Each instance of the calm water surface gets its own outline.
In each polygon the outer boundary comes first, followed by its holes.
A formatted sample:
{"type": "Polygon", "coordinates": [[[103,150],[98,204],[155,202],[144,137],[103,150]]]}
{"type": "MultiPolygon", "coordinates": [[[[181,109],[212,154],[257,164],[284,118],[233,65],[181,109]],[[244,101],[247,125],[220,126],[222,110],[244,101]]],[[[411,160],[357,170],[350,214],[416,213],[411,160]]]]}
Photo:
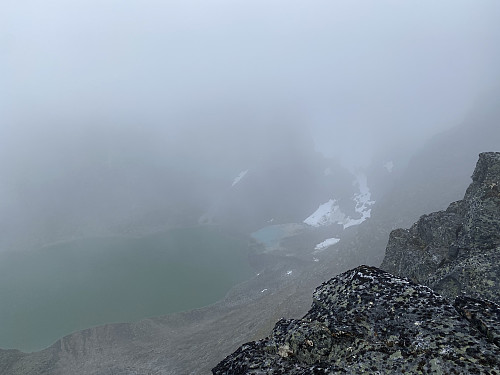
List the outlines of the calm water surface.
{"type": "Polygon", "coordinates": [[[281,240],[297,233],[304,228],[304,225],[295,223],[284,224],[270,225],[262,228],[257,231],[252,233],[251,236],[260,243],[265,246],[266,250],[274,250],[279,248],[281,240]]]}
{"type": "Polygon", "coordinates": [[[242,281],[249,279],[253,274],[246,257],[248,244],[246,239],[228,235],[216,227],[199,227],[175,230],[138,239],[122,238],[110,238],[88,239],[56,245],[31,252],[0,254],[0,348],[18,348],[25,351],[39,350],[51,344],[59,338],[74,331],[105,323],[134,321],[144,318],[205,306],[222,298],[231,287],[242,281]]]}

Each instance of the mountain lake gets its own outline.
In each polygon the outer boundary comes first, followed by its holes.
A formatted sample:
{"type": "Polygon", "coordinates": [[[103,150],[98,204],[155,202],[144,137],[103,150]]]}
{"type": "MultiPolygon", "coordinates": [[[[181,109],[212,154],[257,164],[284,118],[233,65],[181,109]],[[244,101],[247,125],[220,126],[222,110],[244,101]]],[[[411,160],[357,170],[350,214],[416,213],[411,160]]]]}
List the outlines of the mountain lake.
{"type": "Polygon", "coordinates": [[[25,351],[34,351],[47,347],[63,336],[79,330],[106,323],[135,321],[145,318],[206,306],[224,297],[231,287],[252,277],[254,273],[247,261],[249,239],[242,236],[232,235],[215,226],[177,229],[140,238],[113,237],[84,239],[53,245],[34,251],[24,251],[0,254],[0,348],[6,349],[13,348],[25,351]]]}

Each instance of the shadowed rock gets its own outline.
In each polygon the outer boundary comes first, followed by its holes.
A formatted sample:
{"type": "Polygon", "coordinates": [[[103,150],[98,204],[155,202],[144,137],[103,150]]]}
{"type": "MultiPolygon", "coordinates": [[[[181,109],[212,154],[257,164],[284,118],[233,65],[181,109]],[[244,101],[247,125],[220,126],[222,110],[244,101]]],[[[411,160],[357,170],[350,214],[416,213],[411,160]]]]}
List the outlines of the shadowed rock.
{"type": "Polygon", "coordinates": [[[457,297],[454,304],[455,309],[473,325],[477,329],[486,335],[487,339],[493,343],[498,347],[500,347],[500,307],[492,302],[468,297],[457,297]]]}
{"type": "Polygon", "coordinates": [[[457,295],[464,294],[475,297],[488,299],[500,303],[500,295],[500,153],[496,152],[481,153],[472,177],[473,181],[467,190],[463,200],[451,204],[446,211],[442,211],[423,216],[409,229],[398,229],[392,232],[386,249],[386,254],[381,268],[396,275],[407,277],[416,282],[429,286],[439,293],[453,300],[457,295]]]}

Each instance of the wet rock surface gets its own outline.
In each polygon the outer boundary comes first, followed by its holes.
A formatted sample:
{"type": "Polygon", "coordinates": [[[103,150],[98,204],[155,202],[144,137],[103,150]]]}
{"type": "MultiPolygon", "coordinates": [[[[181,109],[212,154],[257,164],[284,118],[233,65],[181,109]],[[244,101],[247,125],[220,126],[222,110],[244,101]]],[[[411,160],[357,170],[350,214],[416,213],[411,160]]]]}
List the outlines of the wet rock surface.
{"type": "Polygon", "coordinates": [[[407,277],[416,282],[429,286],[436,291],[452,300],[457,296],[463,294],[479,298],[484,298],[500,303],[500,161],[500,153],[496,152],[481,153],[472,177],[473,181],[467,190],[463,200],[451,204],[447,210],[422,216],[410,229],[399,229],[392,231],[381,268],[393,274],[407,277]]]}
{"type": "Polygon", "coordinates": [[[318,287],[314,293],[312,307],[302,320],[279,320],[270,337],[244,345],[213,369],[213,374],[365,374],[399,374],[403,373],[422,374],[432,373],[461,374],[500,374],[500,349],[498,345],[498,304],[469,300],[459,300],[455,307],[429,288],[395,276],[374,267],[360,266],[336,277],[318,287]]]}

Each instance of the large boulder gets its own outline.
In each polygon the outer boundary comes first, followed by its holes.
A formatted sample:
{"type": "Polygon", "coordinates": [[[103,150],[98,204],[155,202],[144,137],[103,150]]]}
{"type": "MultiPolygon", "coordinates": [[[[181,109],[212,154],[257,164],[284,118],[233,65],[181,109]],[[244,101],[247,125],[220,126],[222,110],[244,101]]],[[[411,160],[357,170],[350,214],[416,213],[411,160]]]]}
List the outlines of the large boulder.
{"type": "Polygon", "coordinates": [[[211,371],[216,375],[233,374],[395,374],[407,373],[416,374],[432,373],[461,374],[465,373],[500,374],[500,351],[498,343],[499,306],[490,302],[486,305],[481,301],[463,299],[457,302],[455,307],[429,288],[395,276],[374,267],[360,266],[336,277],[318,287],[314,293],[312,307],[302,320],[279,320],[270,337],[243,345],[211,371]]]}

